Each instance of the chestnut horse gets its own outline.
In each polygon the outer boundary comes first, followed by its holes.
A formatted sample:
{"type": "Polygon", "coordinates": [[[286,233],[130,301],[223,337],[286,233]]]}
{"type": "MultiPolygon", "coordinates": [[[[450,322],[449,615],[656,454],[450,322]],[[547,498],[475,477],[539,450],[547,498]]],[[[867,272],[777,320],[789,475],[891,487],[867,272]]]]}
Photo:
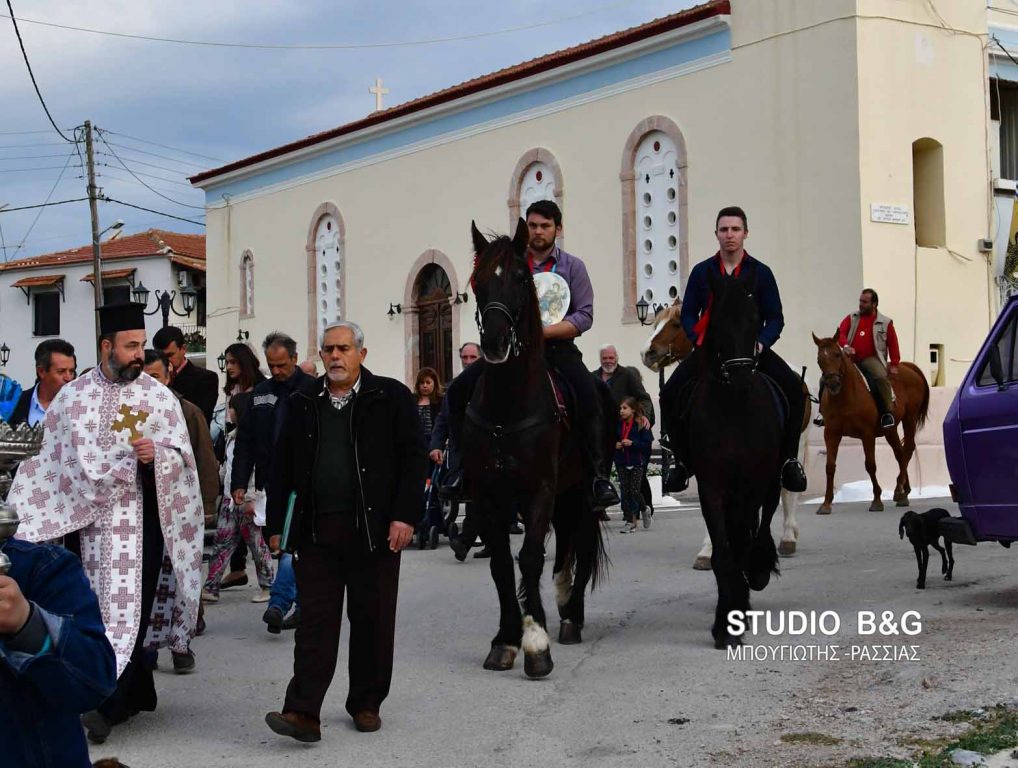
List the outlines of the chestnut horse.
{"type": "Polygon", "coordinates": [[[876,477],[875,439],[882,432],[892,450],[899,469],[893,498],[899,507],[908,506],[910,489],[907,467],[915,451],[915,435],[926,423],[930,398],[929,385],[923,372],[912,363],[902,362],[896,375],[889,376],[895,396],[892,412],[895,423],[894,429],[880,430],[876,404],[861,373],[843,352],[836,338],[819,338],[813,333],[813,339],[818,349],[817,361],[822,373],[821,380],[823,387],[820,411],[824,418],[824,438],[827,452],[826,467],[827,484],[824,500],[816,514],[830,514],[837,457],[841,439],[845,436],[859,438],[863,444],[866,468],[873,485],[873,500],[869,511],[882,511],[881,490],[876,477]],[[899,441],[897,426],[901,422],[905,441],[899,441]]]}
{"type": "MultiPolygon", "coordinates": [[[[683,360],[692,352],[693,346],[681,324],[681,299],[676,299],[673,303],[658,310],[655,316],[652,334],[640,352],[644,365],[655,372],[659,372],[666,367],[683,360]]],[[[781,496],[783,511],[783,531],[778,550],[781,555],[788,556],[796,553],[799,530],[796,517],[800,494],[782,489],[781,496]]],[[[712,549],[709,533],[705,532],[704,540],[692,567],[697,570],[710,570],[712,549]]],[[[812,416],[808,388],[804,385],[806,408],[803,416],[802,433],[804,438],[812,416]]]]}

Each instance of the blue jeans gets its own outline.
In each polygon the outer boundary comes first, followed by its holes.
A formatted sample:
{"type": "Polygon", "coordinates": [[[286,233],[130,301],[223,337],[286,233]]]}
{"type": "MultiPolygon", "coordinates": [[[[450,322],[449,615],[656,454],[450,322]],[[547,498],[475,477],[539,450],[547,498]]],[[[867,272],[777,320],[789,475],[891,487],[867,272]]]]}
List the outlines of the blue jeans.
{"type": "Polygon", "coordinates": [[[293,564],[292,554],[282,553],[278,561],[276,576],[271,588],[269,606],[278,608],[285,616],[297,602],[297,592],[296,579],[293,564]]]}

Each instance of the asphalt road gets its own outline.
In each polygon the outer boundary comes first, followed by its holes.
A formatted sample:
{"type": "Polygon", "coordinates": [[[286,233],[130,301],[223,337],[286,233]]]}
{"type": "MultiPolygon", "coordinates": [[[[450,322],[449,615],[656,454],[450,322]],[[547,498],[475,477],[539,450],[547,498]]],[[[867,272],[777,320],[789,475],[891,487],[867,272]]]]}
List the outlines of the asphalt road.
{"type": "MultiPolygon", "coordinates": [[[[696,508],[661,510],[651,530],[620,536],[617,516],[608,526],[612,567],[609,583],[589,598],[583,645],[551,647],[556,668],[547,680],[526,680],[520,656],[512,672],[492,673],[480,667],[497,625],[497,603],[485,560],[457,563],[444,543],[437,551],[408,550],[403,556],[393,691],[382,709],[383,729],[374,735],[357,733],[343,708],[346,688],[345,639],[338,672],[323,712],[323,741],[304,746],[269,732],[263,714],[280,707],[292,665],[293,635],[269,636],[260,620],[264,606],[249,603],[255,587],[224,591],[219,604],[207,607],[208,633],[194,642],[199,671],[189,676],[173,676],[165,651],[157,677],[159,708],[117,728],[106,744],[92,749],[93,758],[116,755],[132,768],[199,765],[256,767],[291,763],[303,766],[559,766],[838,765],[853,755],[907,754],[904,735],[927,736],[932,716],[954,708],[995,703],[1018,694],[1018,669],[1013,648],[1018,601],[1017,553],[990,544],[958,548],[954,582],[942,582],[935,552],[926,591],[915,590],[916,567],[911,547],[897,538],[898,509],[874,514],[858,503],[837,505],[831,517],[816,517],[811,506],[800,511],[801,538],[798,555],[782,560],[782,575],[753,600],[757,609],[837,612],[842,626],[837,636],[747,637],[747,642],[763,645],[839,646],[844,655],[853,644],[918,645],[919,660],[736,661],[713,649],[708,630],[717,594],[712,574],[690,568],[704,531],[696,508]],[[919,611],[923,627],[918,637],[859,635],[857,611],[919,611]],[[840,740],[835,746],[784,743],[780,737],[805,731],[826,733],[840,740]]],[[[542,592],[554,616],[549,557],[542,592]]],[[[950,504],[924,500],[916,509],[950,504]]]]}

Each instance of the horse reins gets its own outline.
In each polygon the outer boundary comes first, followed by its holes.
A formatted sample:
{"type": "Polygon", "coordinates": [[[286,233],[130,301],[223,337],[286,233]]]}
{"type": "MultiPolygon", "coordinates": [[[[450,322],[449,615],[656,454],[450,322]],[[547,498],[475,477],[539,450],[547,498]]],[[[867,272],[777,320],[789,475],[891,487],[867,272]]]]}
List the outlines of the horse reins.
{"type": "Polygon", "coordinates": [[[490,301],[482,308],[475,309],[475,322],[479,333],[479,337],[483,337],[484,333],[483,328],[483,319],[486,313],[490,310],[500,312],[506,316],[509,321],[509,348],[506,355],[519,356],[523,345],[519,339],[517,331],[518,315],[514,315],[508,306],[500,302],[494,301],[490,301]]]}

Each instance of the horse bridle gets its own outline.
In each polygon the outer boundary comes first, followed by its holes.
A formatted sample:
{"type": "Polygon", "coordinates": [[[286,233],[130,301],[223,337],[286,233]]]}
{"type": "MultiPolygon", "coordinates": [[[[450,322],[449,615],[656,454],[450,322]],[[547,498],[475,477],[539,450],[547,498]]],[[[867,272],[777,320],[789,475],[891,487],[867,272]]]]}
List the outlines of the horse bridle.
{"type": "Polygon", "coordinates": [[[720,362],[721,378],[723,383],[730,383],[732,373],[736,370],[748,368],[753,372],[756,371],[758,363],[758,354],[755,348],[752,357],[741,357],[725,360],[720,362]]]}
{"type": "Polygon", "coordinates": [[[509,322],[509,348],[506,355],[519,356],[523,345],[518,336],[517,327],[519,318],[518,313],[514,314],[506,304],[495,301],[490,301],[485,304],[483,308],[478,307],[475,311],[475,321],[478,331],[479,337],[483,338],[483,319],[486,313],[492,310],[504,314],[509,322]]]}

